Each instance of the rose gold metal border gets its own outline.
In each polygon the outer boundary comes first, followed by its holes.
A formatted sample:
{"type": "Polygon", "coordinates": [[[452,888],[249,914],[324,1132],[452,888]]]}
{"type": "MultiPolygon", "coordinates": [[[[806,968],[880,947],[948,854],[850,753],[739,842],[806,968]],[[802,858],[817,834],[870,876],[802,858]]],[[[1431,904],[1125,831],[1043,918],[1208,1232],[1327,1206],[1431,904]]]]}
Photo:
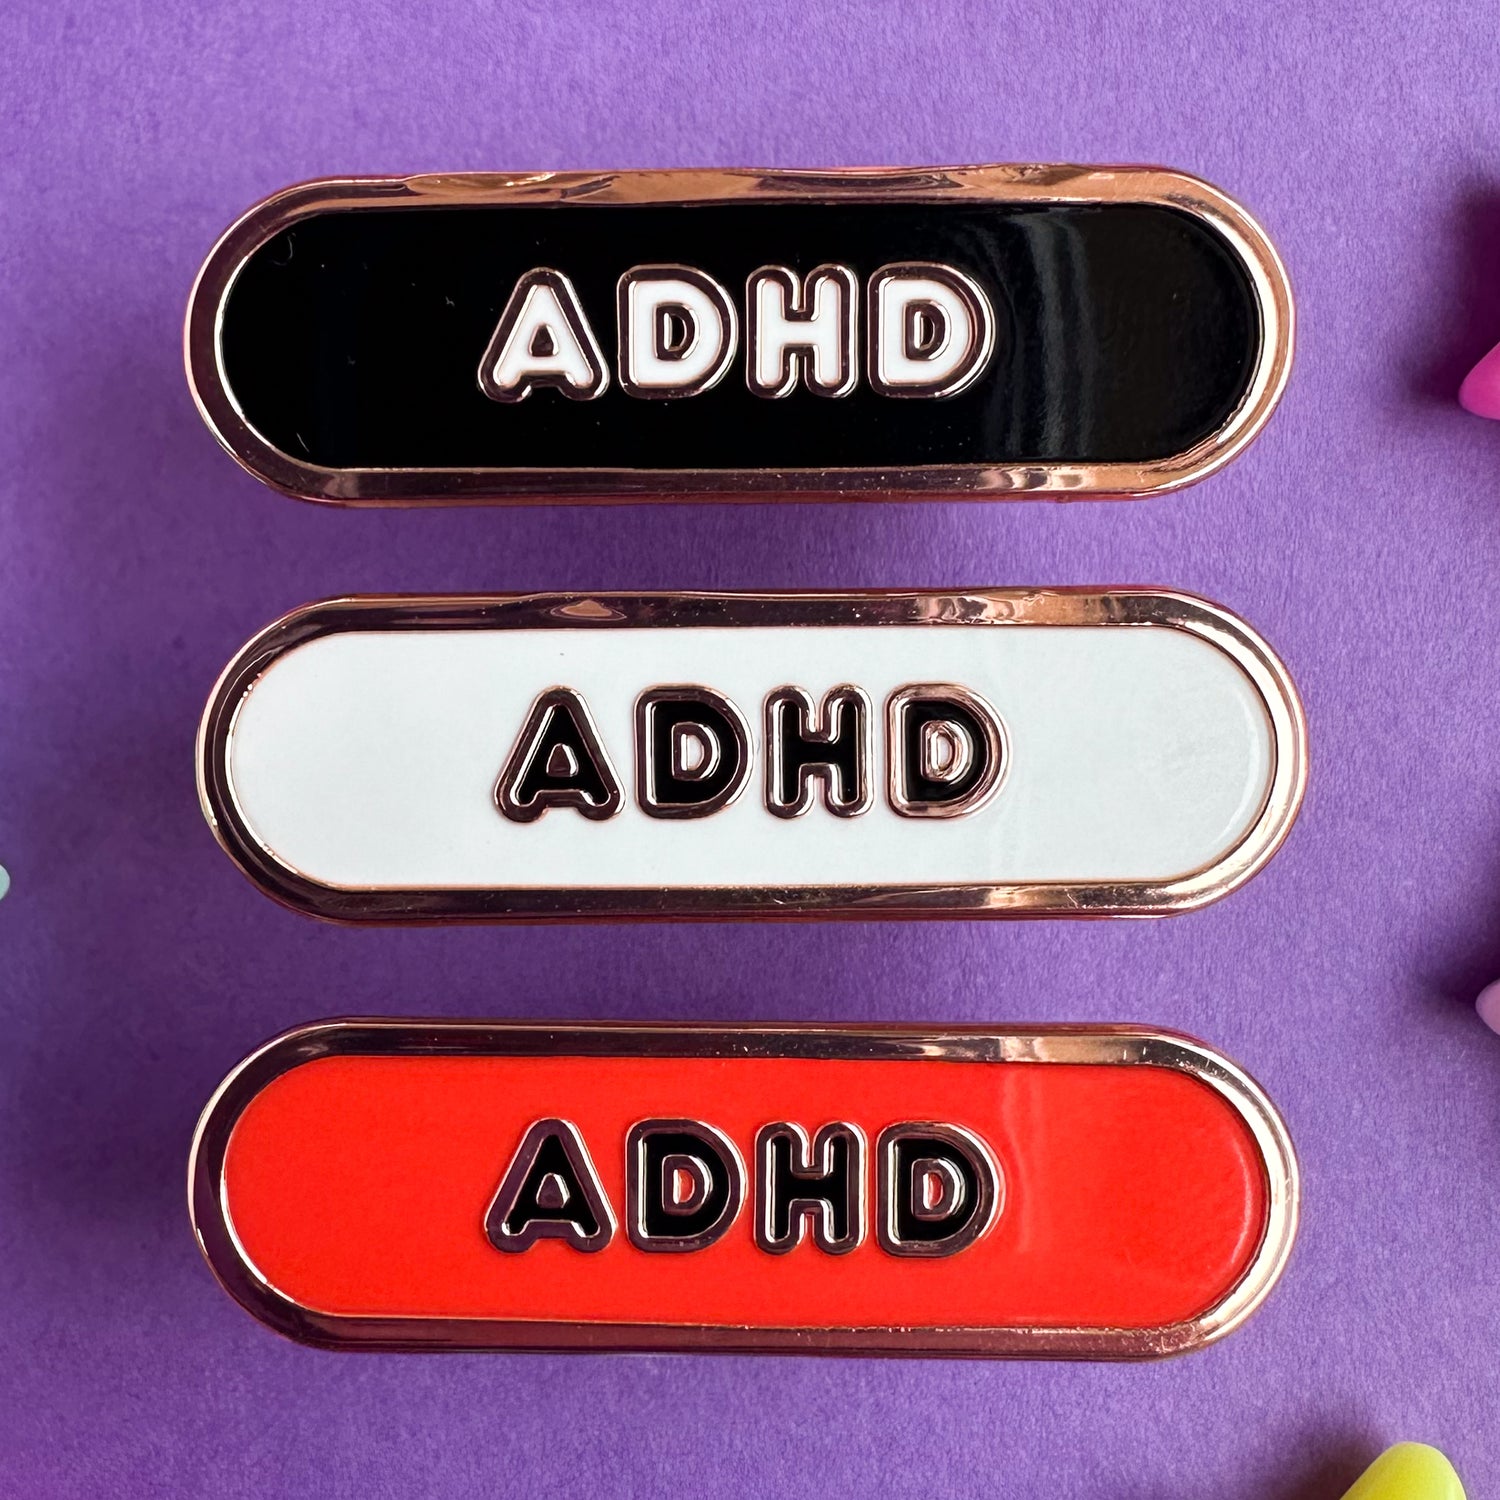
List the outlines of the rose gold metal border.
{"type": "Polygon", "coordinates": [[[1154,916],[1195,909],[1226,895],[1254,875],[1279,848],[1298,812],[1306,781],[1306,727],[1298,694],[1284,666],[1260,637],[1234,615],[1206,601],[1178,593],[1130,589],[1010,589],[963,592],[724,593],[478,596],[371,596],[323,601],[292,612],[253,638],[225,669],[206,706],[197,741],[199,801],[219,843],[252,881],[286,906],[330,920],[418,922],[521,920],[888,918],[1154,916]],[[687,627],[747,626],[925,626],[1011,629],[1032,626],[1153,626],[1186,631],[1226,653],[1253,683],[1271,723],[1273,764],[1269,791],[1258,816],[1238,845],[1206,868],[1174,879],[1117,884],[1068,883],[753,887],[357,889],[325,885],[282,863],[255,840],[236,803],[229,766],[237,709],[263,672],[280,656],[311,639],[346,631],[687,627]]]}
{"type": "Polygon", "coordinates": [[[1286,1126],[1266,1095],[1246,1072],[1207,1045],[1179,1034],[1125,1025],[999,1028],[894,1026],[569,1024],[346,1019],[301,1026],[269,1042],[240,1064],[213,1094],[195,1130],[188,1170],[189,1213],[200,1248],[223,1288],[252,1315],[292,1340],[325,1348],[396,1350],[688,1351],[1105,1359],[1144,1359],[1180,1354],[1212,1343],[1240,1325],[1264,1300],[1285,1268],[1297,1230],[1300,1196],[1298,1163],[1286,1126]],[[1187,1321],[1146,1328],[1025,1326],[861,1327],[844,1329],[359,1317],[328,1314],[297,1304],[262,1277],[235,1238],[224,1195],[223,1164],[232,1129],[248,1103],[279,1075],[318,1057],[352,1054],[414,1056],[596,1056],[817,1058],[1162,1067],[1188,1074],[1219,1093],[1238,1113],[1259,1147],[1268,1189],[1268,1211],[1261,1242],[1246,1272],[1222,1300],[1187,1321]]]}
{"type": "Polygon", "coordinates": [[[225,232],[200,270],[191,294],[183,333],[188,382],[203,418],[224,449],[258,479],[294,497],[346,505],[398,505],[420,500],[454,503],[816,498],[1132,498],[1170,491],[1207,476],[1236,456],[1259,433],[1279,400],[1289,374],[1294,338],[1293,301],[1285,269],[1264,231],[1238,203],[1197,177],[1155,167],[1092,167],[1065,164],[825,171],[663,170],[581,173],[466,174],[317,180],[280,191],[253,208],[225,232]],[[248,422],[229,392],[219,358],[220,320],[225,299],[246,259],[266,240],[302,219],[330,210],[491,205],[694,205],[748,201],[758,203],[990,202],[1040,204],[1143,204],[1174,208],[1207,223],[1230,244],[1250,280],[1261,326],[1260,352],[1243,398],[1222,429],[1186,452],[1146,463],[954,465],[885,468],[670,470],[620,469],[330,469],[301,462],[269,444],[248,422]]]}

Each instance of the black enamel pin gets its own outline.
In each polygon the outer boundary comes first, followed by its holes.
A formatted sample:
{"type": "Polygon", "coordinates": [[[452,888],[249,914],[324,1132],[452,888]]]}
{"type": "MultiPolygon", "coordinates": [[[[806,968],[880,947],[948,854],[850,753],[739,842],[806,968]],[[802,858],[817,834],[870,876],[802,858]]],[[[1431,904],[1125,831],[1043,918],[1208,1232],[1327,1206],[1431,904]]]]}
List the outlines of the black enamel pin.
{"type": "Polygon", "coordinates": [[[997,167],[847,172],[660,171],[322,180],[285,190],[250,210],[212,250],[192,294],[185,333],[189,379],[201,412],[224,447],[255,476],[294,496],[346,504],[888,494],[988,498],[1135,496],[1170,490],[1209,474],[1245,447],[1269,417],[1288,376],[1294,327],[1290,289],[1274,247],[1240,206],[1199,180],[1158,168],[997,167]]]}

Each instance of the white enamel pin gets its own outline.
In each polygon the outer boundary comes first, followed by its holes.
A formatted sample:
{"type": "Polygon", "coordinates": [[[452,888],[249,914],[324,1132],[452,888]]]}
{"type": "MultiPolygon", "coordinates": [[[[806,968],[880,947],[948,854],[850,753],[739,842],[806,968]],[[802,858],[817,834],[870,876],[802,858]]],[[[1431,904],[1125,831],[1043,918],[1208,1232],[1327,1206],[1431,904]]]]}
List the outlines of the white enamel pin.
{"type": "Polygon", "coordinates": [[[223,846],[254,881],[289,906],[340,921],[698,917],[1148,916],[1195,908],[1230,892],[1262,867],[1286,836],[1302,798],[1306,764],[1304,716],[1287,671],[1256,633],[1219,607],[1177,593],[1118,590],[363,598],[320,602],[290,614],[250,642],[227,668],[207,707],[198,744],[203,809],[223,846]]]}

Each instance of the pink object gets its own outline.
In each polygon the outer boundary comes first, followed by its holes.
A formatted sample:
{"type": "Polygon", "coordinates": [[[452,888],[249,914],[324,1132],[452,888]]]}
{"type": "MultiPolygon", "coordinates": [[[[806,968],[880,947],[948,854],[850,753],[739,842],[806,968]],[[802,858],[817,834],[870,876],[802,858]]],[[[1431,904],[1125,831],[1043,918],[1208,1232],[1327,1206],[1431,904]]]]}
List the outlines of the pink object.
{"type": "Polygon", "coordinates": [[[1483,417],[1500,420],[1500,345],[1497,345],[1474,366],[1461,385],[1458,396],[1460,404],[1471,413],[1483,417]]]}
{"type": "Polygon", "coordinates": [[[1493,1030],[1500,1034],[1500,981],[1496,981],[1487,986],[1479,995],[1476,1002],[1476,1008],[1482,1020],[1493,1030]]]}

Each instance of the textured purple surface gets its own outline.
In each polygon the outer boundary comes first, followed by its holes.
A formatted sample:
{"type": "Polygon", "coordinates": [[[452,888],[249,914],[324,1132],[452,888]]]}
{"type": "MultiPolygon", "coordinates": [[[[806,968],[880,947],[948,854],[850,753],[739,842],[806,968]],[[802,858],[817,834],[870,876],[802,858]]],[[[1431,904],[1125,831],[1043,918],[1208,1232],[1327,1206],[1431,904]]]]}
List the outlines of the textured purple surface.
{"type": "Polygon", "coordinates": [[[1500,1494],[1495,1361],[1500,1333],[1500,1046],[1472,1012],[1473,993],[1500,972],[1500,791],[1494,767],[1500,428],[1464,415],[1452,398],[1465,369],[1500,335],[1500,142],[1493,15],[1485,6],[1304,4],[918,5],[394,4],[129,5],[21,0],[0,53],[0,329],[0,856],[15,882],[0,910],[0,1493],[23,1495],[325,1495],[914,1493],[1161,1500],[1332,1500],[1384,1443],[1411,1436],[1448,1449],[1476,1497],[1500,1494]],[[1241,1333],[1197,1357],[1142,1367],[663,1358],[356,1357],[299,1350],[255,1325],[212,1284],[186,1226],[182,1175],[194,1117],[224,1070],[288,1023],[349,1011],[590,1017],[1145,1020],[1198,1032],[1246,1063],[1285,1109],[1306,1167],[1305,1231],[1284,1284],[1241,1333]],[[263,492],[218,450],[192,410],[179,362],[179,321],[196,266],[224,224],[259,196],[294,179],[333,172],[663,165],[836,165],[1023,160],[1159,160],[1213,179],[1258,213],[1285,254],[1299,299],[1301,346],[1289,394],[1266,434],[1232,470],[1181,496],[1121,506],[808,505],[364,513],[318,510],[263,492]],[[1155,924],[340,930],[293,917],[252,891],[215,847],[196,808],[190,760],[197,715],[219,668],[248,635],[286,607],[338,591],[1077,583],[1162,582],[1219,598],[1264,631],[1300,679],[1312,723],[1313,788],[1289,846],[1249,888],[1207,912],[1155,924]]]}

